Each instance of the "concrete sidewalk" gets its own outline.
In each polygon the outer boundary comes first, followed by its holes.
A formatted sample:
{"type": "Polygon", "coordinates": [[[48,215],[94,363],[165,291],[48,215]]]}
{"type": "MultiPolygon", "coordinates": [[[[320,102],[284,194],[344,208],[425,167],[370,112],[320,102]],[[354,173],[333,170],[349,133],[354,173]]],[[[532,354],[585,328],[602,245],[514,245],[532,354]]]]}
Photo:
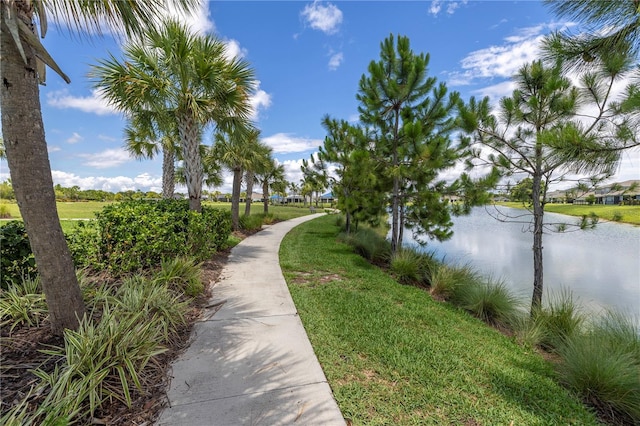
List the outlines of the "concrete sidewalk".
{"type": "Polygon", "coordinates": [[[215,314],[205,312],[202,322],[197,323],[193,329],[191,346],[172,366],[171,386],[168,392],[169,405],[161,414],[158,425],[202,426],[207,425],[346,425],[301,323],[281,272],[278,255],[281,240],[289,230],[301,223],[322,215],[318,214],[302,217],[270,226],[244,240],[232,250],[229,260],[222,272],[221,279],[212,289],[212,303],[227,300],[215,314]]]}

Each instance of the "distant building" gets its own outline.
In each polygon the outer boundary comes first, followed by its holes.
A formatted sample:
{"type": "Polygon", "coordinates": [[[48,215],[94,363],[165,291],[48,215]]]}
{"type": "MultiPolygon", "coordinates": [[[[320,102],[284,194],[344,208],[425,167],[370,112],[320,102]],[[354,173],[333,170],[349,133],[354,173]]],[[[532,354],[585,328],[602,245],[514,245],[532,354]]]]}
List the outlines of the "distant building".
{"type": "Polygon", "coordinates": [[[640,180],[630,180],[612,184],[596,189],[594,194],[596,199],[596,204],[615,205],[620,204],[626,201],[631,202],[640,202],[640,180]],[[635,189],[631,189],[634,185],[635,189]]]}
{"type": "Polygon", "coordinates": [[[584,193],[577,192],[575,189],[561,190],[550,192],[546,195],[547,202],[554,203],[562,203],[564,202],[583,205],[588,204],[617,205],[626,203],[633,204],[640,204],[640,180],[630,180],[622,182],[614,183],[599,187],[584,193]],[[631,188],[635,185],[635,188],[631,188]]]}

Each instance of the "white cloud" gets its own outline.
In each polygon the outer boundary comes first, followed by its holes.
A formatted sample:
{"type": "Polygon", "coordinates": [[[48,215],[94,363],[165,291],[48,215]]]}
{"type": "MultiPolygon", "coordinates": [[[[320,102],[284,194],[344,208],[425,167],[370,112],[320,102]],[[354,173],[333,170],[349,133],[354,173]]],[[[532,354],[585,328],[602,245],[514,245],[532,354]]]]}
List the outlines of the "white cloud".
{"type": "Polygon", "coordinates": [[[69,94],[67,89],[56,91],[47,94],[47,104],[56,108],[63,109],[71,108],[72,109],[77,109],[89,113],[94,113],[98,115],[118,114],[119,112],[108,103],[100,94],[98,90],[93,90],[91,96],[83,97],[76,97],[69,94]]]}
{"type": "Polygon", "coordinates": [[[347,120],[350,123],[354,124],[359,122],[360,121],[360,117],[359,113],[350,114],[347,120]]]}
{"type": "Polygon", "coordinates": [[[251,97],[249,101],[251,105],[252,111],[251,116],[251,120],[256,121],[259,119],[260,112],[265,110],[269,108],[272,104],[271,95],[265,91],[260,88],[260,80],[255,82],[256,89],[255,93],[251,97]]]}
{"type": "Polygon", "coordinates": [[[200,0],[200,1],[194,12],[190,14],[179,13],[176,8],[175,2],[169,1],[167,3],[169,7],[166,16],[175,19],[188,25],[196,32],[203,34],[215,31],[215,23],[210,19],[209,2],[208,0],[200,0]]]}
{"type": "Polygon", "coordinates": [[[288,133],[278,133],[271,136],[263,138],[262,141],[272,148],[275,153],[286,153],[303,152],[313,150],[322,145],[323,141],[319,139],[312,139],[296,137],[288,133]]]}
{"type": "Polygon", "coordinates": [[[85,159],[84,165],[100,169],[115,167],[132,160],[132,159],[127,151],[121,148],[109,149],[98,153],[88,154],[78,154],[78,157],[85,159]]]}
{"type": "Polygon", "coordinates": [[[98,134],[98,139],[108,142],[116,142],[120,140],[118,139],[107,135],[101,134],[99,136],[98,134]]]}
{"type": "Polygon", "coordinates": [[[539,35],[534,38],[502,46],[493,46],[475,51],[466,56],[461,63],[463,69],[469,71],[474,78],[491,78],[495,77],[510,78],[517,73],[520,67],[524,64],[535,60],[539,58],[539,52],[540,42],[544,36],[539,35]]]}
{"type": "Polygon", "coordinates": [[[53,170],[52,173],[54,184],[59,184],[64,187],[79,186],[82,190],[95,189],[116,192],[141,189],[139,190],[148,191],[161,192],[162,188],[162,178],[159,176],[153,176],[146,173],[137,176],[133,178],[124,176],[109,177],[97,176],[81,177],[75,174],[57,170],[53,170]]]}
{"type": "Polygon", "coordinates": [[[85,139],[78,133],[77,132],[73,132],[72,136],[67,139],[66,142],[70,144],[75,144],[85,139]]]}
{"type": "Polygon", "coordinates": [[[547,31],[561,30],[571,27],[572,23],[561,23],[551,22],[518,29],[515,33],[504,38],[504,44],[492,46],[474,51],[461,60],[462,71],[451,73],[448,78],[448,85],[455,86],[472,84],[476,79],[507,78],[513,77],[524,64],[539,59],[541,42],[547,31]]]}
{"type": "Polygon", "coordinates": [[[516,84],[511,79],[506,81],[490,86],[479,89],[472,92],[482,98],[488,96],[493,104],[503,97],[511,95],[516,88],[516,84]]]}
{"type": "Polygon", "coordinates": [[[230,60],[235,59],[240,59],[245,57],[248,53],[247,49],[241,47],[239,42],[234,39],[223,40],[225,47],[225,57],[230,60]]]}
{"type": "Polygon", "coordinates": [[[57,152],[62,150],[61,147],[57,146],[49,145],[47,147],[48,154],[49,153],[57,152]]]}
{"type": "Polygon", "coordinates": [[[338,32],[338,28],[343,19],[342,11],[336,6],[330,3],[325,6],[319,1],[315,0],[312,4],[308,4],[303,10],[301,14],[309,26],[314,29],[319,30],[327,34],[334,34],[338,32]]]}
{"type": "MultiPolygon", "coordinates": [[[[446,1],[446,13],[450,15],[454,13],[462,5],[466,5],[468,2],[468,0],[462,0],[460,1],[446,1]]],[[[443,0],[432,0],[428,12],[436,17],[442,10],[444,2],[443,0]]]]}
{"type": "Polygon", "coordinates": [[[442,8],[442,0],[432,0],[429,10],[429,13],[433,15],[438,15],[442,8]]]}
{"type": "Polygon", "coordinates": [[[280,164],[284,165],[285,173],[285,177],[287,181],[292,183],[299,184],[303,176],[301,169],[302,163],[302,159],[297,159],[295,160],[286,160],[280,164]]]}
{"type": "Polygon", "coordinates": [[[340,53],[333,54],[330,58],[328,65],[329,69],[333,71],[337,69],[341,64],[343,62],[344,56],[342,52],[338,52],[340,53]]]}

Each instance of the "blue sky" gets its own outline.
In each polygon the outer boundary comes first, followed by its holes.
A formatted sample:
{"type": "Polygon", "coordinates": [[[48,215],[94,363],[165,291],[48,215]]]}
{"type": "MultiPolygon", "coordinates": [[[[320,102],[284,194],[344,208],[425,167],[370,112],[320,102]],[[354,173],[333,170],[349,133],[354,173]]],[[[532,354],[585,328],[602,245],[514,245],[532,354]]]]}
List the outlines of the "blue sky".
{"type": "MultiPolygon", "coordinates": [[[[459,91],[464,98],[488,95],[496,100],[513,90],[508,78],[524,63],[535,59],[539,39],[549,31],[574,27],[571,22],[561,22],[539,1],[464,1],[361,1],[339,2],[265,1],[253,2],[237,1],[203,2],[195,17],[182,18],[198,31],[212,33],[227,43],[229,54],[240,55],[254,67],[260,85],[253,99],[255,121],[265,142],[272,146],[277,160],[285,165],[289,180],[297,182],[301,176],[298,165],[315,151],[326,135],[319,122],[324,114],[356,122],[358,82],[371,60],[378,60],[380,42],[392,33],[408,36],[414,51],[430,53],[430,74],[447,83],[449,89],[459,91]]],[[[62,185],[116,191],[134,189],[161,191],[161,159],[140,161],[131,158],[123,148],[124,119],[104,102],[92,88],[87,76],[91,64],[111,53],[120,57],[119,42],[110,36],[89,39],[70,35],[64,28],[51,28],[43,42],[63,70],[70,76],[72,83],[68,85],[52,71],[48,73],[47,86],[41,87],[41,102],[54,182],[62,185]]],[[[640,154],[636,151],[625,154],[618,174],[612,181],[640,179],[640,154]]],[[[5,160],[0,163],[0,180],[9,177],[5,160]]],[[[229,192],[231,180],[227,175],[221,191],[229,192]]]]}

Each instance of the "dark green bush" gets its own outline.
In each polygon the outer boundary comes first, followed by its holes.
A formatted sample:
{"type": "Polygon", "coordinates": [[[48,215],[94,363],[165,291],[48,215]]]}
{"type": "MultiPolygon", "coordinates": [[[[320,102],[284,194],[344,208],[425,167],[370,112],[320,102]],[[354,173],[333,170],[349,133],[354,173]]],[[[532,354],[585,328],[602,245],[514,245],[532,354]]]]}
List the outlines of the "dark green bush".
{"type": "Polygon", "coordinates": [[[204,206],[201,213],[190,211],[187,200],[165,200],[157,201],[135,200],[109,205],[96,215],[96,223],[79,227],[69,238],[76,261],[79,265],[107,269],[116,274],[125,273],[160,265],[162,260],[188,255],[198,261],[208,258],[225,244],[231,231],[230,213],[204,206]],[[94,244],[96,247],[87,247],[86,244],[94,244]]]}
{"type": "Polygon", "coordinates": [[[23,278],[29,278],[34,279],[37,274],[35,259],[32,252],[27,234],[23,222],[19,221],[11,221],[0,227],[0,287],[7,290],[11,284],[20,284],[23,278]]]}
{"type": "Polygon", "coordinates": [[[72,231],[66,234],[67,242],[76,266],[81,267],[90,267],[99,270],[104,268],[100,251],[100,229],[96,220],[91,221],[78,221],[72,231]]]}

